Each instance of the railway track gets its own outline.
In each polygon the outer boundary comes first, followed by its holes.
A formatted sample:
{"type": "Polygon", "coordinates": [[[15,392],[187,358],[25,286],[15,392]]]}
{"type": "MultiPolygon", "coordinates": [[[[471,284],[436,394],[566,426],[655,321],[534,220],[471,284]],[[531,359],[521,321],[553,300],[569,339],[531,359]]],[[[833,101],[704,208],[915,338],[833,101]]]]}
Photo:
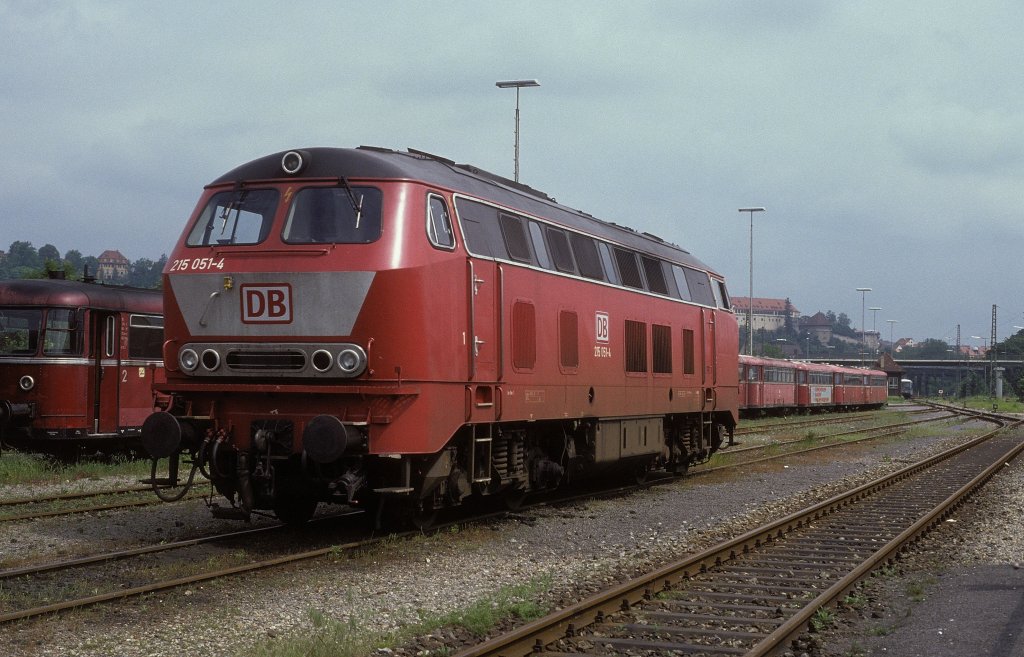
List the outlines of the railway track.
{"type": "MultiPolygon", "coordinates": [[[[79,514],[162,504],[160,500],[155,497],[151,486],[132,486],[113,489],[90,491],[32,498],[16,498],[0,500],[0,523],[79,514]],[[76,502],[90,498],[105,498],[107,500],[85,505],[77,505],[76,502]],[[139,499],[124,499],[138,494],[139,499]]],[[[195,499],[197,495],[182,499],[195,499]]]]}
{"type": "MultiPolygon", "coordinates": [[[[977,439],[730,540],[705,551],[608,590],[550,616],[458,653],[458,657],[511,656],[540,654],[609,655],[632,651],[645,655],[769,655],[786,648],[802,635],[819,611],[842,599],[865,575],[893,558],[916,538],[941,522],[960,502],[1024,449],[1020,434],[997,429],[977,439]]],[[[991,421],[1006,424],[1005,418],[981,414],[991,421]]]]}
{"type": "MultiPolygon", "coordinates": [[[[146,558],[159,553],[190,550],[200,546],[286,531],[280,525],[246,530],[113,552],[84,556],[66,560],[0,570],[0,585],[9,599],[29,601],[22,609],[0,613],[0,625],[86,606],[112,602],[130,597],[338,554],[357,549],[366,549],[381,541],[412,536],[420,532],[413,531],[382,537],[359,538],[341,543],[329,542],[322,547],[260,559],[247,556],[247,562],[197,571],[189,575],[163,579],[156,577],[144,584],[135,583],[143,576],[146,567],[132,568],[121,567],[118,571],[129,574],[127,579],[116,581],[102,574],[82,574],[80,568],[103,568],[111,562],[135,558],[146,558]],[[39,590],[47,590],[48,583],[38,579],[56,573],[56,577],[77,581],[76,589],[93,591],[106,587],[110,591],[75,597],[73,593],[58,601],[31,602],[39,590]]],[[[858,429],[851,433],[876,430],[877,434],[863,439],[872,439],[901,430],[904,425],[944,419],[949,416],[887,426],[858,429]]],[[[771,455],[757,461],[789,457],[807,451],[850,444],[846,442],[811,446],[808,450],[771,455]]],[[[542,501],[538,504],[563,504],[577,499],[594,497],[592,491],[563,498],[542,501]]],[[[695,471],[696,474],[749,465],[750,460],[711,469],[695,471]]],[[[600,491],[600,496],[636,491],[637,485],[618,489],[600,491]]],[[[181,563],[195,563],[202,560],[194,557],[176,557],[181,563]]],[[[468,521],[463,519],[457,522],[438,525],[434,531],[441,531],[453,524],[462,524],[468,521]]],[[[473,518],[470,522],[489,520],[500,513],[473,518]]],[[[646,483],[652,485],[673,481],[674,477],[666,477],[661,480],[646,483]]]]}

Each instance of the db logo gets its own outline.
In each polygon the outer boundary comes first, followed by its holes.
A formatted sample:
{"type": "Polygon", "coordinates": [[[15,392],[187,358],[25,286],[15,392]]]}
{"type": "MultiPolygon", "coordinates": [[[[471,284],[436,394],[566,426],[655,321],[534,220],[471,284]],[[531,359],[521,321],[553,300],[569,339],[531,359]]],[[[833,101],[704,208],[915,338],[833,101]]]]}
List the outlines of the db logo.
{"type": "Polygon", "coordinates": [[[292,319],[291,285],[287,284],[255,285],[244,285],[240,285],[243,323],[290,323],[292,319]]]}

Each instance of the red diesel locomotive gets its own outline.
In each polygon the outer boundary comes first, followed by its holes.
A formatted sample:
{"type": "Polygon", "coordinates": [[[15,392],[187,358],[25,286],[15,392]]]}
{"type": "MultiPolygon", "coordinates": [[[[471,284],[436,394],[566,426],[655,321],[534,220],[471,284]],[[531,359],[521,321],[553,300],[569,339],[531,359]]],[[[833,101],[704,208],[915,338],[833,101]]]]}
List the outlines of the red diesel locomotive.
{"type": "Polygon", "coordinates": [[[158,389],[175,396],[175,407],[148,417],[142,440],[154,459],[170,458],[168,478],[154,480],[155,488],[177,486],[179,458],[206,473],[231,506],[214,506],[217,517],[248,519],[255,510],[270,509],[288,523],[307,520],[320,502],[349,503],[420,521],[473,495],[498,495],[515,505],[525,494],[614,470],[641,475],[654,467],[680,471],[713,453],[737,423],[737,325],[722,277],[677,246],[571,209],[527,186],[426,153],[363,147],[352,149],[313,148],[269,155],[240,166],[208,185],[164,270],[167,382],[158,389]]]}
{"type": "Polygon", "coordinates": [[[163,341],[162,296],[161,291],[101,285],[89,282],[32,279],[0,281],[0,433],[4,442],[22,448],[70,455],[80,450],[122,448],[138,438],[144,420],[154,411],[153,383],[163,379],[161,354],[163,341]]]}
{"type": "Polygon", "coordinates": [[[884,371],[817,363],[803,362],[739,355],[739,405],[741,414],[745,416],[772,413],[847,410],[881,407],[887,400],[887,376],[884,371]]]}

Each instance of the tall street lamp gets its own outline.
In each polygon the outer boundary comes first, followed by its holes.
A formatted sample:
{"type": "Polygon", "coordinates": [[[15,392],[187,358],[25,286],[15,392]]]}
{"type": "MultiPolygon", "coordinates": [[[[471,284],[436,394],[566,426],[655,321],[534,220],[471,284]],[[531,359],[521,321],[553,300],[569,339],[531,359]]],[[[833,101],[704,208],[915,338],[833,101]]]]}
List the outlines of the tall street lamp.
{"type": "Polygon", "coordinates": [[[862,321],[861,325],[862,337],[862,354],[866,352],[866,338],[865,315],[865,301],[866,293],[871,291],[873,288],[865,287],[859,287],[855,290],[862,293],[862,321]]]}
{"type": "Polygon", "coordinates": [[[897,324],[899,320],[891,319],[886,320],[890,325],[890,355],[892,356],[894,352],[893,333],[893,327],[896,322],[897,324]]]}
{"type": "MultiPolygon", "coordinates": [[[[873,311],[873,320],[872,331],[876,336],[878,342],[880,342],[880,337],[877,331],[877,312],[883,309],[880,307],[869,307],[868,309],[873,311]]],[[[876,352],[879,345],[876,342],[876,352]]]]}
{"type": "Polygon", "coordinates": [[[508,88],[516,88],[515,129],[514,173],[514,181],[519,182],[519,127],[520,119],[519,96],[520,89],[524,87],[539,87],[540,83],[534,79],[526,80],[514,80],[500,81],[496,82],[496,86],[503,89],[508,88]]]}
{"type": "Polygon", "coordinates": [[[747,325],[748,331],[747,355],[752,355],[753,337],[752,315],[753,293],[753,214],[756,212],[764,212],[766,208],[760,207],[738,208],[738,212],[745,212],[749,213],[750,224],[749,239],[749,281],[747,325]]]}

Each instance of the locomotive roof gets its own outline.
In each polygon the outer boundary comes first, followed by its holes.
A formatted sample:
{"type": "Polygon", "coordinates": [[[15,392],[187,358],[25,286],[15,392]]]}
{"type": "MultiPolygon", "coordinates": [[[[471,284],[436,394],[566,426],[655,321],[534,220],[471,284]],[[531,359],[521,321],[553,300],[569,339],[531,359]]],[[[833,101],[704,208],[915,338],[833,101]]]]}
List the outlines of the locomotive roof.
{"type": "Polygon", "coordinates": [[[111,310],[162,314],[162,291],[127,287],[113,286],[75,281],[48,279],[20,279],[0,282],[0,305],[15,306],[84,307],[111,310]]]}
{"type": "MultiPolygon", "coordinates": [[[[406,152],[374,147],[362,146],[354,149],[321,147],[296,149],[303,153],[306,163],[298,175],[305,178],[386,179],[390,178],[416,180],[487,200],[533,215],[549,219],[576,230],[647,253],[709,271],[715,271],[685,250],[654,235],[638,232],[630,228],[598,219],[590,214],[561,205],[553,198],[540,191],[478,168],[412,149],[406,152]]],[[[235,168],[213,181],[210,185],[288,178],[281,165],[286,150],[278,153],[262,157],[235,168]]]]}

